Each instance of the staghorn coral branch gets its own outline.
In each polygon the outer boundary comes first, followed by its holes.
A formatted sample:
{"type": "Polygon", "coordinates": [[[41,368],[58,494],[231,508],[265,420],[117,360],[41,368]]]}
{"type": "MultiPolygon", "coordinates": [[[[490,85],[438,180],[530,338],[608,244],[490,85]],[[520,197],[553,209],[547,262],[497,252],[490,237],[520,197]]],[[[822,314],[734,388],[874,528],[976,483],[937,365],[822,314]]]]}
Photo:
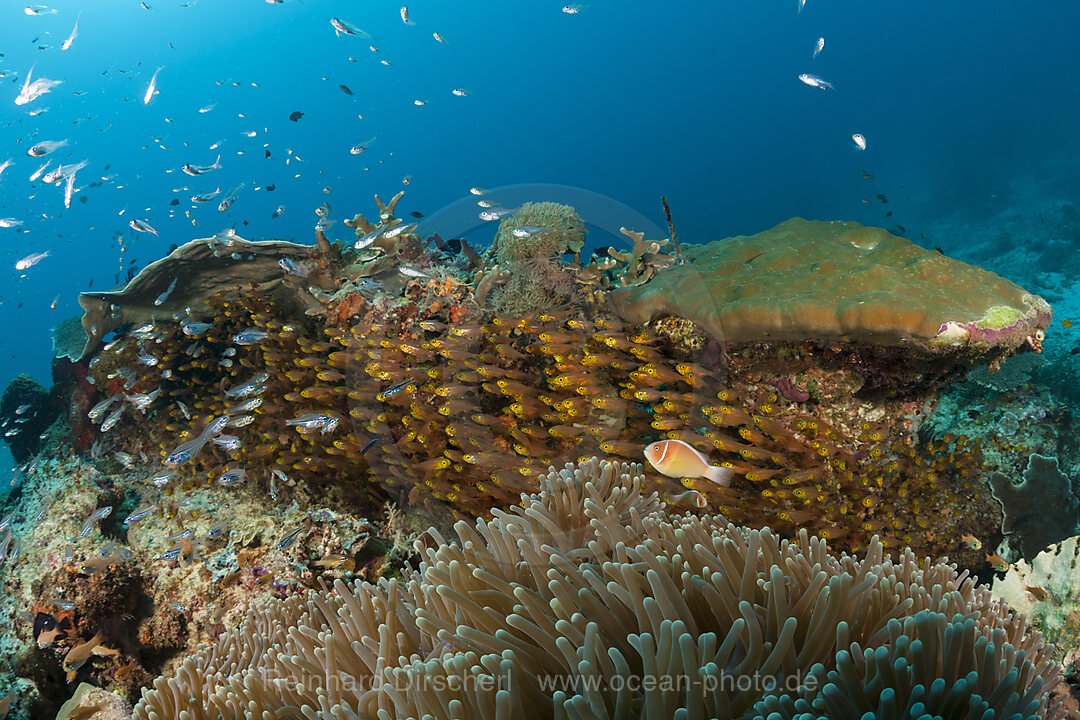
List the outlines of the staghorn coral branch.
{"type": "Polygon", "coordinates": [[[402,190],[392,197],[388,203],[384,204],[377,194],[374,197],[380,212],[380,219],[383,220],[382,215],[387,214],[393,219],[396,205],[403,196],[405,191],[402,190]]]}

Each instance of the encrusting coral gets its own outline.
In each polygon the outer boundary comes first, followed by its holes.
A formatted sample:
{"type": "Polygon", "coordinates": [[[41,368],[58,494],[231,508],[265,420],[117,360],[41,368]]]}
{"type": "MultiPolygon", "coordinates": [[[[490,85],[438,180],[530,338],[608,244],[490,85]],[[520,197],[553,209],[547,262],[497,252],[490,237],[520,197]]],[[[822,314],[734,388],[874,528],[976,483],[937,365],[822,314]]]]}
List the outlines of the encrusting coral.
{"type": "Polygon", "coordinates": [[[1038,632],[953,566],[917,560],[910,551],[888,558],[874,541],[863,558],[829,554],[825,543],[804,533],[789,543],[769,531],[735,527],[719,516],[668,515],[658,495],[643,496],[640,466],[593,460],[542,476],[539,493],[485,522],[457,523],[458,544],[432,535],[432,546],[417,545],[425,560],[402,578],[349,585],[254,606],[243,622],[186,661],[173,678],[159,678],[134,709],[138,720],[231,720],[258,711],[265,720],[353,718],[661,718],[682,717],[837,718],[929,716],[1055,718],[1047,693],[1060,671],[1038,632]]]}

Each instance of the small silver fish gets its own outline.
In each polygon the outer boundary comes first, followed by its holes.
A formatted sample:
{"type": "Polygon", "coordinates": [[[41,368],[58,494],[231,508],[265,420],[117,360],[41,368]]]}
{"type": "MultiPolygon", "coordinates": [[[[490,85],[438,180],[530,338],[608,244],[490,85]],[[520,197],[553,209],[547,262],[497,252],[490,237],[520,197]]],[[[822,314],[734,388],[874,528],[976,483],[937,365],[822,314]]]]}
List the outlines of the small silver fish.
{"type": "Polygon", "coordinates": [[[125,518],[124,523],[126,525],[131,525],[143,519],[152,512],[157,509],[156,505],[151,504],[135,511],[125,518]]]}
{"type": "Polygon", "coordinates": [[[156,88],[156,83],[158,75],[163,68],[163,66],[159,66],[155,71],[150,81],[143,98],[144,104],[149,104],[154,95],[158,92],[156,88]]]}
{"type": "Polygon", "coordinates": [[[235,202],[239,194],[244,187],[246,183],[240,183],[226,194],[219,204],[218,209],[219,212],[223,212],[229,209],[235,202]]]}
{"type": "Polygon", "coordinates": [[[497,208],[490,209],[479,212],[479,219],[486,221],[493,221],[500,220],[513,214],[513,210],[497,208]]]}
{"type": "Polygon", "coordinates": [[[193,195],[189,199],[194,203],[201,203],[208,202],[220,193],[221,191],[220,187],[211,192],[193,195]]]}
{"type": "Polygon", "coordinates": [[[160,487],[165,485],[175,476],[176,472],[175,470],[164,472],[156,475],[151,479],[154,485],[160,487]]]}
{"type": "MultiPolygon", "coordinates": [[[[222,167],[220,163],[221,154],[219,154],[212,165],[208,166],[199,166],[189,163],[182,166],[181,170],[186,174],[193,176],[197,176],[222,167]]],[[[196,196],[191,199],[196,202],[203,202],[219,192],[220,188],[207,196],[196,196]],[[201,200],[196,200],[195,197],[205,197],[201,200]]]]}
{"type": "Polygon", "coordinates": [[[419,278],[430,278],[431,276],[427,274],[408,266],[399,266],[399,272],[406,277],[419,278]]]}
{"type": "Polygon", "coordinates": [[[28,72],[21,90],[15,100],[15,105],[24,105],[51,91],[52,88],[60,84],[63,81],[55,81],[44,78],[40,78],[31,82],[31,76],[34,68],[33,64],[29,72],[28,72]]]}
{"type": "Polygon", "coordinates": [[[189,321],[180,326],[183,333],[188,336],[197,336],[203,334],[212,327],[211,323],[193,321],[189,321]]]}
{"type": "Polygon", "coordinates": [[[213,438],[213,443],[217,446],[229,451],[236,450],[241,448],[241,441],[239,437],[231,435],[222,434],[213,438]]]}
{"type": "Polygon", "coordinates": [[[154,304],[155,306],[159,306],[164,303],[175,288],[178,281],[178,277],[174,277],[172,281],[165,291],[164,291],[155,299],[154,304]]]}
{"type": "Polygon", "coordinates": [[[547,228],[542,226],[522,226],[511,229],[511,235],[516,238],[525,238],[532,237],[547,230],[547,228]]]}
{"type": "Polygon", "coordinates": [[[138,232],[144,232],[154,234],[155,236],[159,236],[158,231],[151,226],[146,220],[133,219],[128,222],[128,225],[138,232]]]}
{"type": "Polygon", "coordinates": [[[799,75],[798,79],[806,85],[824,90],[836,88],[832,84],[814,75],[805,73],[799,75]]]}
{"type": "Polygon", "coordinates": [[[351,147],[349,151],[351,155],[357,155],[361,154],[367,150],[369,146],[375,142],[376,138],[377,137],[373,137],[366,141],[357,144],[351,147]]]}
{"type": "Polygon", "coordinates": [[[294,427],[301,432],[319,430],[321,434],[326,434],[334,432],[340,423],[340,418],[330,415],[318,413],[308,413],[285,421],[285,426],[294,427]]]}
{"type": "Polygon", "coordinates": [[[353,24],[336,17],[330,19],[330,23],[338,37],[342,34],[365,38],[374,41],[374,37],[353,24]]]}
{"type": "Polygon", "coordinates": [[[29,177],[29,182],[34,182],[38,180],[43,174],[48,166],[52,163],[52,159],[49,159],[33,173],[29,177]]]}
{"type": "Polygon", "coordinates": [[[114,458],[124,467],[128,469],[134,469],[135,465],[135,461],[132,455],[119,451],[113,453],[114,458]]]}
{"type": "Polygon", "coordinates": [[[58,149],[69,145],[69,140],[65,139],[58,141],[43,141],[36,144],[27,151],[27,154],[33,157],[40,157],[51,153],[58,149]]]}
{"type": "Polygon", "coordinates": [[[116,425],[120,418],[126,406],[122,405],[102,421],[100,428],[100,432],[106,432],[116,425]]]}
{"type": "Polygon", "coordinates": [[[383,233],[383,237],[388,238],[393,238],[398,236],[398,235],[411,233],[418,225],[418,223],[414,222],[406,225],[404,224],[400,224],[383,233]]]}
{"type": "Polygon", "coordinates": [[[307,277],[309,274],[309,269],[306,267],[301,265],[290,258],[286,257],[283,257],[279,259],[278,263],[282,270],[288,274],[300,277],[307,277]]]}
{"type": "Polygon", "coordinates": [[[267,332],[251,328],[249,328],[239,332],[232,337],[232,342],[238,345],[254,345],[266,339],[269,335],[267,332]]]}
{"type": "Polygon", "coordinates": [[[239,484],[246,480],[247,474],[246,470],[241,467],[236,469],[229,469],[223,472],[217,479],[218,484],[225,486],[234,486],[239,484]]]}
{"type": "Polygon", "coordinates": [[[61,45],[61,50],[64,51],[70,49],[77,35],[79,23],[81,16],[81,10],[77,16],[77,17],[73,28],[70,35],[61,45]]]}
{"type": "Polygon", "coordinates": [[[142,393],[130,396],[125,396],[125,400],[129,403],[136,409],[145,412],[145,409],[160,395],[161,389],[160,387],[149,393],[142,393]]]}
{"type": "Polygon", "coordinates": [[[29,269],[31,267],[37,264],[42,260],[49,256],[49,251],[44,251],[46,252],[31,254],[19,260],[15,263],[15,268],[20,271],[29,269]]]}
{"type": "Polygon", "coordinates": [[[91,421],[96,422],[101,415],[107,410],[109,406],[122,397],[122,395],[118,393],[98,403],[89,410],[87,414],[91,421]]]}
{"type": "Polygon", "coordinates": [[[262,398],[255,397],[257,398],[252,398],[238,405],[230,407],[226,410],[227,415],[242,414],[247,413],[261,406],[263,402],[262,398]]]}

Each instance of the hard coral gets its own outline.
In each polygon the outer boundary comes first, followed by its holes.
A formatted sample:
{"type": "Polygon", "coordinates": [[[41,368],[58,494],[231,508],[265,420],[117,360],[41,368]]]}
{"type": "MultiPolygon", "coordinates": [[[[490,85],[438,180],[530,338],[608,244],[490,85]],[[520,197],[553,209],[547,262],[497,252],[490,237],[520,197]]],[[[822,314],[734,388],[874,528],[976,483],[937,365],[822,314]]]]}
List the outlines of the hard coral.
{"type": "MultiPolygon", "coordinates": [[[[121,290],[105,292],[83,292],[78,301],[85,311],[82,321],[87,340],[79,359],[87,359],[97,350],[108,333],[126,324],[136,325],[182,313],[205,310],[207,299],[219,292],[251,283],[264,287],[264,292],[273,293],[279,289],[282,272],[279,262],[282,258],[304,259],[313,251],[312,247],[278,240],[248,241],[228,230],[211,237],[193,240],[180,246],[165,257],[148,265],[121,290]]],[[[279,298],[283,302],[296,294],[286,286],[279,298]]]]}
{"type": "Polygon", "coordinates": [[[640,466],[593,460],[542,476],[539,492],[483,524],[458,523],[456,544],[435,536],[435,547],[417,546],[425,561],[402,580],[336,585],[311,595],[255,605],[239,628],[226,631],[213,646],[188,659],[174,678],[160,678],[135,708],[134,718],[238,719],[252,706],[269,713],[290,712],[313,720],[345,717],[505,718],[512,708],[522,716],[668,718],[696,714],[705,717],[866,717],[865,712],[892,718],[891,703],[921,702],[928,711],[945,714],[949,707],[1019,713],[1026,718],[1055,717],[1047,693],[1061,672],[1039,634],[953,566],[918,560],[909,550],[892,559],[873,541],[864,557],[830,554],[825,544],[802,533],[790,543],[769,532],[738,528],[721,517],[668,516],[656,495],[644,496],[640,466]],[[603,682],[584,692],[575,683],[586,676],[603,682]]]}
{"type": "Polygon", "coordinates": [[[639,324],[662,315],[678,315],[698,321],[711,335],[729,344],[831,340],[891,345],[911,344],[929,349],[968,347],[981,352],[993,349],[1015,350],[1027,337],[1050,323],[1050,306],[1041,298],[992,273],[935,253],[881,230],[847,222],[816,222],[795,218],[754,236],[741,236],[685,249],[687,263],[668,269],[647,285],[614,291],[611,296],[622,317],[639,324]]]}
{"type": "Polygon", "coordinates": [[[1080,657],[1080,575],[1076,570],[1077,558],[1080,554],[1080,536],[1074,536],[1048,547],[1034,556],[1030,563],[1022,559],[1011,565],[1003,576],[994,577],[993,594],[1029,617],[1037,628],[1056,645],[1059,658],[1074,664],[1080,657]]]}

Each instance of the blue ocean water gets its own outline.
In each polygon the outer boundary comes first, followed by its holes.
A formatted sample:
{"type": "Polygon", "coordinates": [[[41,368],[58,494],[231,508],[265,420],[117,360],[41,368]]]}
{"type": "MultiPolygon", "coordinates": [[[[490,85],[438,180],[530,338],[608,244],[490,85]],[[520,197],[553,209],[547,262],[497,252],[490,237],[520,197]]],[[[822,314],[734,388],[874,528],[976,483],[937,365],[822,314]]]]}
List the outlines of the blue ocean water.
{"type": "MultiPolygon", "coordinates": [[[[384,2],[223,0],[58,2],[54,14],[29,15],[13,1],[0,9],[0,160],[15,158],[0,178],[0,214],[23,224],[2,230],[0,381],[26,371],[48,385],[53,323],[79,313],[78,292],[109,289],[175,245],[231,227],[247,239],[281,238],[312,242],[316,207],[329,202],[331,220],[373,211],[372,195],[408,191],[401,207],[430,215],[468,196],[468,188],[543,183],[598,193],[659,227],[666,227],[659,197],[666,194],[682,241],[697,242],[762,230],[790,217],[857,220],[962,254],[965,238],[924,232],[947,217],[988,218],[999,212],[1017,178],[1038,178],[1049,164],[1080,158],[1080,90],[1075,82],[1080,5],[1062,0],[1025,7],[1009,1],[875,3],[829,0],[741,2],[592,2],[569,14],[560,0],[515,2],[423,0],[407,5],[413,25],[403,23],[399,4],[384,2]],[[63,188],[27,179],[44,160],[26,155],[35,142],[64,139],[71,143],[49,156],[65,163],[89,161],[78,173],[72,207],[63,207],[63,188]],[[13,103],[29,70],[62,84],[27,105],[13,103]],[[193,207],[191,194],[246,185],[228,212],[217,211],[218,199],[193,207]],[[332,16],[362,28],[376,39],[335,34],[332,16]],[[220,152],[222,167],[195,178],[180,172],[183,164],[210,165],[220,152]],[[22,273],[13,266],[21,257],[48,250],[50,256],[22,273]],[[818,75],[835,87],[822,90],[798,81],[801,73],[818,75]],[[134,232],[131,219],[146,220],[160,235],[134,232]],[[80,29],[69,50],[60,50],[78,15],[80,29]],[[157,94],[144,104],[147,85],[158,66],[157,94]],[[865,152],[854,147],[852,133],[868,138],[865,152]],[[373,138],[366,152],[354,155],[349,148],[373,138]],[[819,36],[826,42],[817,59],[810,57],[819,36]]],[[[1075,194],[1080,182],[1066,177],[1057,189],[1075,194]]]]}

